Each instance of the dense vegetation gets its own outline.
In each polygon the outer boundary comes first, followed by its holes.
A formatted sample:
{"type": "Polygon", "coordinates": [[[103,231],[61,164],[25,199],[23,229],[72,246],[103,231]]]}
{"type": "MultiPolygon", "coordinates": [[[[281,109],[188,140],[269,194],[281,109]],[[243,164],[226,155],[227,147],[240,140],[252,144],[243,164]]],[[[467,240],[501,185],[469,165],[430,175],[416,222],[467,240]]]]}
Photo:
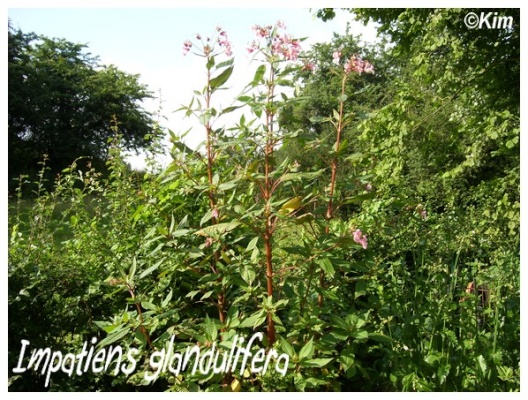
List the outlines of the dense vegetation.
{"type": "MultiPolygon", "coordinates": [[[[355,10],[359,18],[377,20],[388,41],[367,48],[347,33],[304,53],[282,24],[254,27],[256,38],[248,50],[255,55],[255,76],[231,107],[220,109],[215,104],[216,93],[227,86],[235,68],[227,33],[220,28],[209,38],[199,36],[184,43],[184,50],[204,58],[205,84],[180,112],[201,122],[207,138],[201,151],[190,150],[183,142],[185,136],[170,132],[173,145],[171,166],[163,169],[153,163],[148,174],[133,173],[122,160],[122,125],[112,124],[107,177],[93,167],[79,168],[77,161],[62,172],[51,190],[45,190],[46,159],[42,165],[34,199],[23,196],[26,179],[22,176],[9,212],[9,390],[38,390],[273,391],[518,391],[520,387],[520,294],[519,13],[515,10],[497,10],[515,18],[511,30],[468,30],[462,21],[468,10],[355,10]],[[259,332],[264,335],[247,347],[262,360],[242,367],[242,359],[229,370],[214,374],[214,368],[177,368],[173,358],[163,367],[162,354],[184,354],[189,348],[227,353],[259,332]],[[82,370],[74,356],[90,348],[103,359],[97,374],[94,362],[82,370]],[[50,348],[50,362],[28,367],[32,350],[50,348]],[[123,350],[123,363],[105,358],[117,345],[123,350]],[[238,112],[238,123],[224,125],[224,115],[238,112]],[[272,359],[266,371],[257,371],[264,357],[272,359]],[[25,359],[19,358],[25,342],[25,359]]],[[[334,10],[321,10],[322,17],[330,18],[334,10]]]]}

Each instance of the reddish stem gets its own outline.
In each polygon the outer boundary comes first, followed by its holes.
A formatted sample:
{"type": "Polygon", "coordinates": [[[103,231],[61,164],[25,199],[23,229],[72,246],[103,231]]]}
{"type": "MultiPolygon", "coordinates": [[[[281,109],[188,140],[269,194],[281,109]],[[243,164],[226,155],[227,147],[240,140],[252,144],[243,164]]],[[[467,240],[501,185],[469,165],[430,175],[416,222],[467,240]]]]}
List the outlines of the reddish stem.
{"type": "MultiPolygon", "coordinates": [[[[346,73],[342,80],[341,94],[339,110],[339,119],[336,126],[336,136],[335,153],[331,163],[331,175],[329,196],[329,200],[325,217],[329,221],[332,217],[334,211],[333,200],[336,183],[337,170],[338,164],[338,153],[340,145],[343,128],[343,120],[344,104],[343,97],[345,93],[345,86],[347,78],[346,73]]],[[[324,288],[325,275],[323,270],[321,270],[319,276],[319,284],[321,289],[324,288]]],[[[318,304],[320,308],[323,304],[324,300],[322,294],[319,294],[318,299],[318,304]]],[[[329,226],[327,225],[325,229],[325,233],[329,233],[329,226]]]]}
{"type": "MultiPolygon", "coordinates": [[[[210,209],[212,213],[216,208],[215,193],[213,186],[213,164],[212,133],[212,127],[208,118],[205,123],[206,136],[207,166],[209,189],[208,193],[210,209]]],[[[226,320],[225,303],[224,305],[225,297],[224,290],[221,289],[217,299],[217,306],[220,322],[224,325],[226,320]]],[[[212,94],[212,90],[210,85],[211,79],[211,72],[209,68],[207,70],[207,88],[205,96],[205,105],[206,113],[210,108],[210,103],[212,94]]],[[[211,262],[211,268],[214,273],[217,273],[217,266],[221,255],[217,249],[211,262]]],[[[214,226],[218,223],[218,218],[216,215],[212,215],[211,221],[214,226]]],[[[222,278],[220,277],[216,280],[221,284],[222,278]]]]}

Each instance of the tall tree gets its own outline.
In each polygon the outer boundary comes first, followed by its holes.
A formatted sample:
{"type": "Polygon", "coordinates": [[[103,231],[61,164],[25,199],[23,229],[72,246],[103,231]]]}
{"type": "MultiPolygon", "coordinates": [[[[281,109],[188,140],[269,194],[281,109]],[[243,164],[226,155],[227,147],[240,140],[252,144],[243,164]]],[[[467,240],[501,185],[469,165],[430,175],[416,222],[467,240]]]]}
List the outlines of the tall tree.
{"type": "Polygon", "coordinates": [[[97,58],[86,52],[86,46],[61,39],[52,39],[32,33],[27,34],[10,26],[8,32],[8,72],[9,80],[8,111],[9,177],[13,178],[22,173],[30,173],[36,169],[44,154],[48,154],[52,171],[59,172],[77,158],[83,156],[90,156],[97,162],[105,161],[107,155],[109,138],[113,135],[112,121],[118,121],[123,146],[127,149],[139,149],[147,144],[146,135],[152,132],[154,125],[150,114],[141,108],[141,101],[152,97],[146,87],[138,82],[139,75],[130,75],[113,66],[100,65],[97,58]]]}

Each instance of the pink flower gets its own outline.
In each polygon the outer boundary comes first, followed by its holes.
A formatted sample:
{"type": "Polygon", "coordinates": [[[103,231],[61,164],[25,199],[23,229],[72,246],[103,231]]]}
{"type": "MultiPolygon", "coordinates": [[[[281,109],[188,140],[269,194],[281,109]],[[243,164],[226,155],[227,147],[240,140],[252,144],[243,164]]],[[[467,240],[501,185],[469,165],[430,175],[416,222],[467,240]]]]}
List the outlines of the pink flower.
{"type": "Polygon", "coordinates": [[[374,74],[374,67],[367,61],[365,61],[360,57],[355,54],[345,63],[344,69],[346,74],[348,74],[351,72],[355,72],[359,74],[364,73],[369,73],[374,74]]]}
{"type": "Polygon", "coordinates": [[[427,217],[427,212],[425,209],[421,211],[420,214],[423,219],[426,219],[427,217]]]}
{"type": "Polygon", "coordinates": [[[334,51],[333,54],[333,63],[337,65],[339,65],[340,60],[341,56],[341,52],[339,51],[334,51]]]}
{"type": "Polygon", "coordinates": [[[270,35],[272,27],[270,26],[263,27],[258,25],[254,25],[252,28],[255,32],[258,37],[264,38],[268,38],[270,35]]]}
{"type": "Polygon", "coordinates": [[[184,43],[183,48],[183,54],[184,56],[189,52],[193,45],[191,44],[193,43],[188,40],[187,39],[184,43]]]}
{"type": "Polygon", "coordinates": [[[313,62],[308,62],[304,64],[302,70],[305,71],[310,71],[314,73],[315,73],[316,68],[316,64],[313,62]]]}
{"type": "Polygon", "coordinates": [[[286,29],[286,26],[282,20],[278,20],[276,24],[276,27],[282,29],[286,29]]]}
{"type": "Polygon", "coordinates": [[[229,57],[233,56],[232,55],[232,49],[231,44],[228,39],[227,37],[227,33],[224,31],[219,27],[216,29],[219,31],[218,42],[221,47],[225,47],[225,54],[229,57]]]}
{"type": "Polygon", "coordinates": [[[252,54],[254,52],[258,50],[259,46],[257,42],[256,41],[252,41],[252,43],[250,43],[246,49],[248,53],[248,54],[252,54]]]}
{"type": "Polygon", "coordinates": [[[361,244],[364,249],[367,249],[368,244],[367,241],[367,237],[365,234],[364,236],[362,232],[360,229],[356,229],[354,233],[353,234],[353,239],[356,243],[361,244]]]}
{"type": "Polygon", "coordinates": [[[219,212],[217,208],[214,208],[212,211],[212,218],[213,218],[217,219],[219,216],[219,212]]]}
{"type": "Polygon", "coordinates": [[[374,74],[375,72],[375,70],[372,64],[367,61],[365,61],[364,70],[365,73],[374,74]]]}
{"type": "MultiPolygon", "coordinates": [[[[259,25],[254,25],[252,28],[258,38],[266,39],[267,45],[271,44],[271,53],[281,57],[286,60],[294,61],[298,59],[301,49],[300,41],[292,38],[289,34],[281,31],[285,30],[285,25],[282,21],[278,21],[275,26],[275,31],[271,25],[269,25],[264,27],[259,25]]],[[[254,40],[246,49],[250,54],[258,50],[261,44],[254,40]]]]}
{"type": "Polygon", "coordinates": [[[274,36],[272,44],[272,53],[278,55],[283,56],[284,59],[294,61],[298,59],[298,56],[301,50],[300,41],[293,39],[290,35],[283,33],[285,34],[274,36]]]}

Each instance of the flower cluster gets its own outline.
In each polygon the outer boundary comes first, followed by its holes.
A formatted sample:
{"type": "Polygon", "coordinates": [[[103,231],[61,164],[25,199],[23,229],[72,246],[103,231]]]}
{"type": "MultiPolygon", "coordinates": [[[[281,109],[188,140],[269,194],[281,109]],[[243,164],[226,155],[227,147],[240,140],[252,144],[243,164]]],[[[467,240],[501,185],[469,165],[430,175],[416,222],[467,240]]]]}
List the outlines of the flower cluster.
{"type": "Polygon", "coordinates": [[[353,233],[353,239],[356,243],[361,244],[364,249],[367,249],[368,244],[367,241],[367,236],[363,234],[361,230],[360,229],[356,229],[353,233]]]}
{"type": "MultiPolygon", "coordinates": [[[[219,25],[216,29],[218,33],[218,39],[217,39],[219,46],[225,48],[225,53],[228,57],[232,57],[232,46],[228,39],[227,34],[219,25]]],[[[183,55],[185,56],[191,49],[194,45],[190,40],[186,40],[183,45],[183,55]]],[[[206,39],[207,44],[202,43],[204,44],[203,51],[205,55],[208,55],[212,50],[209,44],[211,39],[208,36],[206,39]]],[[[201,35],[197,34],[196,39],[201,41],[202,39],[201,35]]]]}
{"type": "Polygon", "coordinates": [[[225,47],[225,52],[226,56],[231,57],[232,55],[232,49],[231,44],[228,39],[226,33],[221,27],[217,27],[217,31],[219,32],[218,41],[218,42],[221,47],[225,47]]]}
{"type": "MultiPolygon", "coordinates": [[[[356,54],[354,54],[351,58],[347,59],[344,66],[344,70],[347,75],[352,72],[355,72],[359,74],[365,73],[374,74],[375,72],[373,65],[356,54]]],[[[333,51],[333,63],[339,66],[341,58],[341,51],[333,51]]]]}
{"type": "MultiPolygon", "coordinates": [[[[278,21],[275,26],[275,30],[271,25],[266,26],[254,25],[252,29],[255,33],[258,39],[265,39],[270,46],[272,54],[281,57],[286,60],[293,61],[297,60],[301,50],[300,41],[283,31],[286,29],[285,25],[282,21],[278,21]]],[[[247,48],[248,54],[250,54],[260,49],[260,45],[258,40],[254,40],[247,48]]]]}
{"type": "Polygon", "coordinates": [[[254,25],[252,28],[252,29],[258,37],[263,38],[267,38],[271,36],[272,26],[270,25],[263,27],[258,25],[254,25]]]}
{"type": "Polygon", "coordinates": [[[300,42],[287,34],[278,35],[273,38],[272,51],[274,54],[283,56],[287,60],[294,61],[298,59],[299,54],[301,50],[300,42]]]}

